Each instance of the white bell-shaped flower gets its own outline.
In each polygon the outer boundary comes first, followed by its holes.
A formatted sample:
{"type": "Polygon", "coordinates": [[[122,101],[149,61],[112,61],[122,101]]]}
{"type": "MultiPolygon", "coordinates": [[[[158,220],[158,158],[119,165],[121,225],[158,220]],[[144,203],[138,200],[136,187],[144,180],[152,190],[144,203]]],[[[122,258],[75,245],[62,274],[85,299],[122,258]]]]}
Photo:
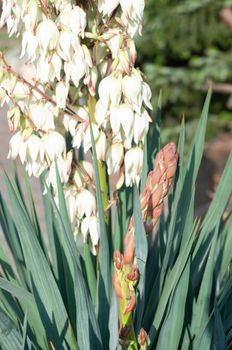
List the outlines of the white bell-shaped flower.
{"type": "Polygon", "coordinates": [[[96,255],[96,247],[98,244],[100,236],[100,228],[98,218],[95,216],[89,216],[91,217],[86,217],[82,222],[81,227],[81,231],[83,238],[84,242],[88,241],[87,240],[88,234],[90,235],[92,246],[91,245],[91,250],[94,255],[96,255]]]}
{"type": "Polygon", "coordinates": [[[63,81],[61,81],[56,84],[56,103],[59,108],[64,109],[66,106],[66,102],[69,91],[69,84],[67,84],[63,81]]]}
{"type": "Polygon", "coordinates": [[[50,130],[55,128],[53,112],[52,111],[52,107],[50,103],[42,104],[44,103],[37,103],[39,104],[34,104],[30,105],[29,110],[30,111],[29,115],[32,121],[36,128],[40,129],[46,132],[50,130]]]}
{"type": "Polygon", "coordinates": [[[106,159],[108,174],[110,175],[114,174],[119,170],[121,165],[123,161],[124,153],[124,149],[122,143],[114,143],[112,144],[111,144],[106,153],[106,159]]]}
{"type": "Polygon", "coordinates": [[[147,83],[143,82],[142,85],[142,91],[143,101],[146,106],[151,110],[153,109],[150,101],[152,96],[150,87],[149,86],[147,83]]]}
{"type": "Polygon", "coordinates": [[[107,141],[105,133],[102,131],[101,130],[98,139],[96,141],[96,147],[97,159],[101,161],[104,161],[105,159],[107,145],[107,141]]]}
{"type": "Polygon", "coordinates": [[[56,159],[59,158],[63,157],[62,156],[66,151],[66,145],[64,137],[59,133],[55,131],[51,131],[43,136],[42,141],[43,139],[45,150],[45,152],[49,160],[52,162],[56,159]]]}
{"type": "Polygon", "coordinates": [[[119,115],[117,116],[120,118],[120,122],[121,124],[127,140],[131,141],[133,137],[133,133],[134,117],[134,113],[130,105],[128,104],[121,104],[118,111],[119,115]]]}
{"type": "Polygon", "coordinates": [[[128,76],[128,75],[123,78],[122,83],[122,87],[123,93],[128,103],[130,103],[133,107],[136,112],[140,113],[140,111],[142,104],[143,99],[142,98],[142,82],[137,76],[133,74],[134,75],[128,76]]]}
{"type": "Polygon", "coordinates": [[[140,179],[142,170],[143,162],[143,151],[140,147],[136,147],[131,149],[126,152],[124,161],[125,167],[125,182],[126,186],[131,186],[136,183],[138,186],[140,179]]]}
{"type": "Polygon", "coordinates": [[[14,160],[18,156],[20,149],[21,146],[23,142],[22,136],[20,132],[16,132],[11,138],[9,144],[9,149],[8,158],[12,158],[14,160]]]}
{"type": "Polygon", "coordinates": [[[42,162],[44,161],[44,152],[45,154],[44,146],[43,142],[41,138],[34,134],[33,134],[21,145],[19,153],[22,164],[23,163],[28,160],[35,162],[37,161],[42,162]]]}
{"type": "Polygon", "coordinates": [[[116,105],[117,106],[120,102],[122,93],[122,89],[121,78],[117,78],[113,76],[108,76],[102,80],[99,85],[99,96],[102,103],[106,106],[108,106],[110,102],[114,105],[116,105]]]}
{"type": "Polygon", "coordinates": [[[149,123],[151,120],[150,116],[149,115],[145,109],[141,115],[140,115],[136,113],[135,114],[133,129],[134,138],[134,142],[137,144],[142,141],[143,143],[144,141],[145,135],[147,134],[149,127],[149,123]]]}
{"type": "Polygon", "coordinates": [[[97,102],[96,106],[95,115],[95,119],[97,123],[98,127],[104,125],[108,118],[108,109],[106,105],[102,103],[101,99],[97,102]]]}
{"type": "Polygon", "coordinates": [[[36,51],[38,47],[38,41],[36,36],[29,30],[23,33],[22,42],[22,48],[20,58],[24,57],[26,55],[31,62],[35,61],[36,57],[36,51]]]}
{"type": "Polygon", "coordinates": [[[119,4],[119,0],[98,0],[98,6],[99,12],[102,12],[104,16],[106,16],[104,15],[110,16],[111,14],[116,8],[119,4]]]}
{"type": "Polygon", "coordinates": [[[48,174],[47,179],[46,181],[48,186],[52,185],[55,190],[57,187],[56,167],[57,166],[60,178],[62,184],[67,183],[69,179],[71,171],[72,157],[72,152],[68,152],[67,156],[65,157],[59,158],[52,162],[50,165],[48,174]]]}
{"type": "Polygon", "coordinates": [[[82,189],[77,195],[76,198],[77,212],[78,216],[80,219],[83,218],[84,214],[87,218],[88,217],[92,215],[96,212],[96,201],[95,197],[90,191],[86,189],[82,189]]]}
{"type": "Polygon", "coordinates": [[[48,50],[53,50],[56,48],[59,38],[59,31],[54,21],[53,21],[49,19],[44,19],[46,20],[41,21],[38,26],[36,30],[36,34],[38,41],[39,45],[41,48],[44,54],[46,54],[48,50]]]}

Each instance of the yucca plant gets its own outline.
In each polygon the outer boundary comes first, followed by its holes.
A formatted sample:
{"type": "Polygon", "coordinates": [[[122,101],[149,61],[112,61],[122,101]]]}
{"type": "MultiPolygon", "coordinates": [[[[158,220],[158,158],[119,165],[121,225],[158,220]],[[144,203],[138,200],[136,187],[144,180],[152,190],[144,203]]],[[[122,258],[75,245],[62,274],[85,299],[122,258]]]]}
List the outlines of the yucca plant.
{"type": "MultiPolygon", "coordinates": [[[[232,294],[232,281],[230,267],[232,255],[231,244],[232,216],[224,213],[232,191],[231,173],[232,169],[232,157],[229,158],[221,180],[209,209],[204,218],[194,218],[194,187],[202,156],[210,97],[208,94],[189,154],[184,158],[184,143],[185,127],[183,121],[178,147],[179,159],[177,171],[172,189],[168,196],[166,212],[159,213],[160,219],[153,236],[145,233],[144,222],[149,210],[136,186],[132,193],[125,188],[119,191],[120,203],[112,209],[113,225],[105,224],[106,218],[103,208],[96,154],[93,152],[100,224],[100,237],[99,250],[96,257],[92,256],[87,243],[82,246],[74,241],[58,171],[59,210],[49,189],[43,197],[47,228],[46,232],[41,230],[32,197],[31,190],[27,187],[29,210],[26,205],[17,179],[11,181],[5,174],[5,179],[10,202],[10,209],[1,195],[1,226],[13,259],[13,263],[1,250],[1,265],[2,269],[0,303],[0,343],[2,349],[180,349],[226,349],[231,340],[232,316],[230,305],[232,294]],[[114,250],[122,249],[125,233],[132,232],[132,238],[124,240],[124,256],[114,250]],[[133,216],[131,221],[130,201],[133,196],[133,216]],[[133,251],[133,244],[135,248],[135,258],[133,251]]],[[[152,151],[156,160],[160,142],[158,113],[155,126],[155,135],[150,136],[148,144],[153,143],[153,149],[147,148],[144,165],[144,179],[146,179],[152,151]]],[[[151,185],[152,192],[158,185],[157,177],[151,185]]],[[[28,180],[25,174],[25,180],[28,185],[28,180]]]]}
{"type": "Polygon", "coordinates": [[[12,68],[4,55],[0,52],[0,103],[9,105],[7,116],[9,128],[13,135],[10,141],[9,158],[19,157],[24,166],[27,198],[22,194],[18,175],[12,180],[5,174],[9,203],[1,194],[0,201],[0,217],[3,233],[9,249],[7,254],[0,250],[1,275],[0,280],[0,345],[3,350],[16,349],[81,349],[167,349],[226,348],[231,339],[232,315],[228,307],[231,300],[232,282],[230,270],[232,218],[225,211],[232,189],[231,175],[232,161],[230,156],[220,184],[207,214],[202,219],[194,217],[194,187],[202,156],[210,97],[209,92],[189,154],[185,156],[185,126],[183,121],[178,148],[173,142],[160,149],[160,131],[161,101],[160,97],[155,123],[147,111],[152,109],[151,92],[141,71],[135,66],[136,56],[134,36],[141,33],[144,5],[144,0],[53,1],[4,0],[0,25],[7,25],[9,35],[22,35],[22,55],[35,67],[31,77],[22,76],[12,68]],[[43,197],[46,228],[39,221],[27,175],[40,178],[43,197]]]}

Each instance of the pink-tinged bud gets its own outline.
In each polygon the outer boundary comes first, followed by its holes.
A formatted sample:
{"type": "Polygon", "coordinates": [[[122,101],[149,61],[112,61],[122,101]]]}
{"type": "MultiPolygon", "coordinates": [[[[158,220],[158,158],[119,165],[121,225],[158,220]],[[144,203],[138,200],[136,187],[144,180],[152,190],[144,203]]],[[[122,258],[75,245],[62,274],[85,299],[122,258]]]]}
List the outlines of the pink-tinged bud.
{"type": "Polygon", "coordinates": [[[141,329],[138,336],[138,342],[142,349],[145,350],[147,348],[148,342],[148,336],[146,331],[142,328],[141,329]]]}
{"type": "Polygon", "coordinates": [[[172,180],[175,174],[177,165],[178,157],[177,149],[175,143],[171,143],[167,144],[158,154],[155,160],[154,164],[155,172],[157,168],[160,168],[161,172],[164,172],[170,182],[172,182],[172,180]]]}
{"type": "Polygon", "coordinates": [[[125,50],[121,50],[119,53],[119,60],[125,74],[126,73],[128,76],[130,73],[130,64],[128,52],[125,50]]]}
{"type": "Polygon", "coordinates": [[[124,264],[132,264],[134,259],[134,253],[135,249],[134,240],[134,235],[132,231],[128,231],[125,237],[124,242],[124,264]]]}
{"type": "Polygon", "coordinates": [[[137,55],[135,44],[133,40],[130,40],[129,48],[130,58],[132,65],[134,65],[136,61],[137,55]]]}
{"type": "Polygon", "coordinates": [[[132,264],[131,269],[128,275],[127,276],[128,280],[135,282],[139,280],[139,272],[138,268],[134,265],[133,266],[132,264]]]}
{"type": "Polygon", "coordinates": [[[123,268],[123,255],[119,252],[121,251],[117,250],[114,253],[113,258],[114,264],[117,269],[120,270],[123,268]]]}
{"type": "Polygon", "coordinates": [[[16,132],[14,131],[18,130],[20,123],[20,119],[21,113],[19,107],[16,106],[8,110],[7,115],[8,122],[9,128],[11,132],[16,132]]]}
{"type": "Polygon", "coordinates": [[[120,283],[119,280],[118,276],[117,271],[114,271],[113,276],[113,286],[114,288],[118,298],[121,299],[123,298],[122,288],[120,283]]]}
{"type": "Polygon", "coordinates": [[[136,299],[135,294],[133,291],[130,295],[130,297],[128,301],[127,306],[124,312],[125,315],[132,312],[134,309],[136,305],[136,299]]]}

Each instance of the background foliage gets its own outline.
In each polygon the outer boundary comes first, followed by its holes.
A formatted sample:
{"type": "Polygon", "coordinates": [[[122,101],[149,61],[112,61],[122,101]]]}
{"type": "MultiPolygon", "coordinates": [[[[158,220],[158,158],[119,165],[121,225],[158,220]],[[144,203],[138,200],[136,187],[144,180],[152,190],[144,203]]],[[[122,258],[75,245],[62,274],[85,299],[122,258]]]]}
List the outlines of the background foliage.
{"type": "MultiPolygon", "coordinates": [[[[222,0],[218,1],[210,0],[148,0],[146,4],[145,19],[145,25],[142,38],[138,42],[139,49],[138,53],[139,63],[142,67],[152,88],[155,101],[157,101],[160,89],[162,88],[165,125],[171,127],[185,115],[187,122],[199,117],[204,95],[202,92],[207,79],[211,79],[218,83],[230,83],[232,79],[232,33],[219,16],[220,11],[227,6],[232,6],[232,0],[222,0]]],[[[220,128],[226,131],[231,130],[232,124],[231,111],[227,109],[226,105],[229,95],[214,93],[211,106],[211,112],[215,115],[210,117],[208,135],[212,135],[220,128]]]]}

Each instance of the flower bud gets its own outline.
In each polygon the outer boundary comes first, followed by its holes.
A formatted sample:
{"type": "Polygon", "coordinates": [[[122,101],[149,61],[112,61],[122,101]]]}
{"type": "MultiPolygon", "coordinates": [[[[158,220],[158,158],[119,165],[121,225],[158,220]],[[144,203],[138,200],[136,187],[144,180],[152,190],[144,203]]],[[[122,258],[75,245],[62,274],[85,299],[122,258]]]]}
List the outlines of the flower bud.
{"type": "Polygon", "coordinates": [[[141,329],[138,336],[138,342],[141,348],[139,349],[143,350],[146,350],[148,345],[148,335],[144,329],[142,327],[141,329]]]}
{"type": "Polygon", "coordinates": [[[139,280],[139,272],[138,268],[134,265],[133,266],[132,264],[131,269],[128,275],[127,274],[127,279],[131,281],[136,282],[139,280]]]}
{"type": "Polygon", "coordinates": [[[123,297],[122,289],[119,279],[117,271],[114,270],[113,275],[113,286],[117,295],[118,298],[122,299],[123,297]]]}
{"type": "Polygon", "coordinates": [[[113,255],[113,258],[114,264],[117,270],[121,270],[123,267],[123,256],[120,252],[119,250],[116,250],[113,255]]]}
{"type": "Polygon", "coordinates": [[[135,249],[134,240],[134,235],[132,231],[128,231],[126,235],[125,234],[124,243],[124,256],[123,254],[124,260],[124,264],[132,264],[134,259],[134,253],[135,249]]]}
{"type": "Polygon", "coordinates": [[[105,157],[107,144],[106,136],[104,132],[102,131],[101,130],[98,138],[96,142],[96,147],[97,159],[101,161],[105,161],[105,157]]]}
{"type": "Polygon", "coordinates": [[[136,305],[136,300],[135,293],[134,291],[130,293],[130,298],[129,296],[128,302],[126,308],[124,312],[125,315],[131,313],[134,309],[136,305]]]}

